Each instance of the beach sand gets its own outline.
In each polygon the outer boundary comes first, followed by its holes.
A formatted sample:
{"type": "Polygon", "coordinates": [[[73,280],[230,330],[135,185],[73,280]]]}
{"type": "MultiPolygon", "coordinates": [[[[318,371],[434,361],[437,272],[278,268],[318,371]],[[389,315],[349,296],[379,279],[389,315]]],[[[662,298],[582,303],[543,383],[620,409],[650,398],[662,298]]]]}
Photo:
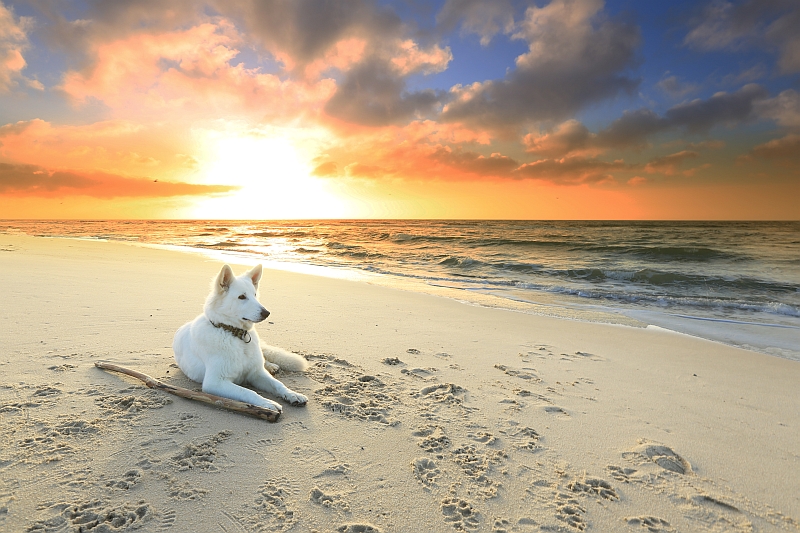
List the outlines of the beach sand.
{"type": "Polygon", "coordinates": [[[355,282],[266,270],[259,298],[273,314],[257,328],[264,341],[305,355],[312,365],[308,372],[278,376],[290,387],[310,397],[306,408],[285,407],[279,422],[271,423],[148,389],[137,380],[93,367],[101,359],[132,368],[171,384],[198,389],[174,364],[171,347],[174,330],[200,313],[211,280],[222,264],[202,256],[126,244],[2,235],[0,239],[0,370],[0,531],[300,531],[337,532],[558,531],[700,532],[800,531],[800,363],[742,350],[659,329],[587,323],[469,305],[448,299],[355,282]]]}

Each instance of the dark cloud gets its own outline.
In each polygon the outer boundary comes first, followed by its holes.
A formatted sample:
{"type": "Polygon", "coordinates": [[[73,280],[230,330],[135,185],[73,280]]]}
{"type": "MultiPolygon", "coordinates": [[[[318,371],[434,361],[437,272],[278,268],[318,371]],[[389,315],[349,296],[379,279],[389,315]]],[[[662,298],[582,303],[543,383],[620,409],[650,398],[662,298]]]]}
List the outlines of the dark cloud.
{"type": "Polygon", "coordinates": [[[348,122],[371,126],[382,126],[407,121],[412,118],[431,114],[437,107],[442,94],[431,90],[409,92],[405,90],[406,84],[404,78],[384,62],[375,60],[360,64],[347,73],[334,94],[324,107],[325,112],[331,116],[348,122]]]}
{"type": "Polygon", "coordinates": [[[609,162],[591,158],[572,157],[561,159],[545,159],[525,164],[515,170],[512,176],[521,179],[535,179],[558,183],[568,184],[595,183],[614,179],[612,172],[633,169],[634,167],[627,165],[621,160],[609,162]]]}
{"type": "Polygon", "coordinates": [[[638,86],[641,80],[627,76],[626,71],[636,65],[636,50],[641,42],[637,26],[620,19],[609,19],[600,12],[603,3],[599,0],[554,0],[548,6],[529,8],[518,32],[513,36],[527,41],[530,48],[529,52],[517,58],[517,67],[502,80],[496,80],[470,86],[455,88],[453,101],[446,106],[442,120],[463,122],[489,128],[515,128],[527,122],[561,119],[590,104],[624,93],[631,94],[638,86]]]}
{"type": "Polygon", "coordinates": [[[33,194],[37,192],[50,192],[62,189],[85,189],[97,184],[97,181],[80,175],[68,172],[56,172],[50,173],[41,167],[34,165],[19,165],[4,163],[0,163],[0,193],[23,191],[33,194]]]}
{"type": "Polygon", "coordinates": [[[595,143],[596,135],[590,132],[585,125],[574,119],[571,119],[559,125],[551,131],[542,135],[527,134],[523,139],[523,143],[526,147],[526,151],[546,156],[559,157],[572,153],[596,148],[595,143]]]}
{"type": "Polygon", "coordinates": [[[755,101],[766,98],[768,94],[765,88],[756,84],[749,84],[734,93],[718,93],[706,100],[697,99],[685,104],[680,104],[668,110],[665,114],[665,119],[670,126],[684,127],[691,133],[703,132],[720,123],[731,123],[740,122],[750,118],[753,112],[755,101]]]}
{"type": "Polygon", "coordinates": [[[36,165],[0,163],[0,194],[16,196],[56,196],[83,195],[98,198],[131,197],[167,197],[189,195],[204,195],[229,192],[239,187],[212,185],[200,185],[176,182],[161,182],[157,180],[130,178],[102,173],[85,174],[67,171],[51,171],[36,165]]]}
{"type": "MultiPolygon", "coordinates": [[[[734,124],[759,118],[772,118],[784,125],[800,124],[800,97],[792,90],[785,91],[775,98],[767,99],[767,92],[762,86],[750,84],[733,93],[718,93],[705,100],[699,99],[674,106],[661,115],[647,108],[623,112],[622,116],[597,133],[590,132],[586,126],[574,119],[568,120],[544,134],[528,134],[521,139],[527,151],[550,157],[562,157],[572,154],[596,155],[610,149],[641,148],[647,146],[649,137],[663,132],[681,129],[688,133],[703,133],[720,124],[734,124]]],[[[689,145],[688,148],[722,148],[725,144],[719,141],[708,141],[689,145]]]]}
{"type": "Polygon", "coordinates": [[[448,147],[441,147],[430,157],[435,161],[465,172],[482,176],[505,177],[509,176],[512,171],[519,166],[519,162],[513,159],[498,153],[493,153],[488,157],[473,151],[456,149],[456,151],[448,147]]]}
{"type": "Polygon", "coordinates": [[[37,0],[32,3],[44,16],[40,29],[40,36],[54,48],[69,54],[69,58],[90,67],[91,61],[90,53],[94,44],[98,42],[123,38],[144,31],[170,30],[186,27],[201,20],[207,20],[206,4],[189,0],[127,0],[123,2],[109,2],[102,0],[88,0],[80,11],[65,9],[63,3],[52,0],[37,0]]]}
{"type": "Polygon", "coordinates": [[[259,42],[266,50],[288,54],[297,65],[303,66],[320,57],[337,41],[351,37],[360,37],[372,41],[402,37],[405,29],[402,20],[390,9],[381,7],[368,0],[348,0],[344,2],[327,0],[217,0],[214,4],[219,11],[241,22],[249,37],[259,42]]]}
{"type": "Polygon", "coordinates": [[[662,173],[667,175],[671,175],[676,173],[685,160],[695,158],[699,155],[696,151],[684,150],[683,151],[660,157],[654,158],[645,165],[644,170],[651,173],[662,173]]]}
{"type": "Polygon", "coordinates": [[[96,42],[123,38],[133,33],[181,30],[202,22],[219,22],[221,17],[234,22],[244,39],[261,53],[292,62],[291,68],[302,67],[323,56],[328,49],[339,40],[350,37],[361,37],[371,41],[401,37],[406,30],[404,23],[394,12],[369,0],[326,1],[316,0],[207,0],[198,2],[193,0],[127,0],[123,2],[111,2],[103,0],[89,0],[82,11],[70,13],[69,19],[62,11],[60,4],[45,0],[34,3],[49,22],[44,28],[43,35],[55,48],[79,55],[89,52],[96,42]]]}
{"type": "Polygon", "coordinates": [[[750,155],[760,158],[767,159],[794,159],[800,161],[800,135],[796,134],[789,134],[782,138],[773,140],[755,147],[751,150],[750,155]]]}
{"type": "Polygon", "coordinates": [[[661,116],[648,109],[643,109],[627,112],[597,134],[596,142],[598,146],[610,148],[620,148],[644,145],[648,136],[672,129],[683,128],[690,133],[702,133],[719,124],[740,122],[755,118],[754,110],[757,102],[766,98],[767,90],[757,84],[750,84],[733,93],[718,93],[705,100],[698,99],[672,107],[661,116]]]}
{"type": "Polygon", "coordinates": [[[699,15],[690,22],[690,30],[683,41],[687,45],[704,51],[721,50],[736,50],[751,46],[758,46],[776,49],[779,55],[778,65],[783,73],[800,72],[800,34],[797,30],[800,25],[800,4],[795,0],[750,0],[734,2],[722,0],[713,0],[704,7],[699,15]]]}

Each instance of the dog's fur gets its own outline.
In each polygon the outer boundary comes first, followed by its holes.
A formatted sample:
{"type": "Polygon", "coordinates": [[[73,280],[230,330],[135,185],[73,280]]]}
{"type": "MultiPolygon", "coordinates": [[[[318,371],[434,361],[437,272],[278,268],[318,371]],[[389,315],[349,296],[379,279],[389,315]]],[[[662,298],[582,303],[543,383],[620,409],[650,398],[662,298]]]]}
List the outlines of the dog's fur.
{"type": "Polygon", "coordinates": [[[241,385],[246,383],[258,389],[277,396],[294,405],[305,405],[307,397],[289,389],[267,371],[275,372],[280,368],[291,371],[301,371],[307,368],[307,361],[300,356],[282,349],[262,344],[253,325],[264,320],[271,314],[257,301],[257,291],[263,268],[259,265],[239,277],[235,277],[230,267],[225,264],[212,283],[211,291],[204,305],[204,313],[177,330],[172,345],[177,364],[187,377],[202,384],[202,391],[259,406],[282,410],[280,405],[241,385]],[[247,331],[242,340],[229,331],[217,326],[221,324],[247,331]]]}

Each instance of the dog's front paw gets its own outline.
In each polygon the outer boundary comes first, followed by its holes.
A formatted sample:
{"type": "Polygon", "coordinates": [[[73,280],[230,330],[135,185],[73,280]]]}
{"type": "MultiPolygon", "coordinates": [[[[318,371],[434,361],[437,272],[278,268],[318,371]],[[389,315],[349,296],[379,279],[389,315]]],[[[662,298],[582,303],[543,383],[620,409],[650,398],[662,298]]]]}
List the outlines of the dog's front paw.
{"type": "Polygon", "coordinates": [[[291,391],[289,391],[283,398],[293,406],[303,406],[307,404],[308,398],[301,394],[291,391]]]}
{"type": "Polygon", "coordinates": [[[280,413],[282,412],[282,406],[278,403],[268,399],[262,398],[263,401],[259,401],[259,406],[268,409],[276,411],[280,413]]]}

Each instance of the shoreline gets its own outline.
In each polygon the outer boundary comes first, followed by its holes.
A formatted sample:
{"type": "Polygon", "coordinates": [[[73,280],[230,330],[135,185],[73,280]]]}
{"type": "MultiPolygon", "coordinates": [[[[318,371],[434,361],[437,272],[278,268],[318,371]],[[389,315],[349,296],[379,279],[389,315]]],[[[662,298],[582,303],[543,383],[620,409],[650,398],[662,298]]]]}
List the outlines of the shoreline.
{"type": "Polygon", "coordinates": [[[252,266],[259,262],[266,268],[301,274],[366,283],[418,293],[439,296],[467,304],[590,323],[618,324],[641,328],[653,326],[733,347],[800,362],[800,349],[796,346],[800,337],[800,326],[775,322],[762,322],[691,315],[676,310],[660,309],[655,305],[635,306],[620,306],[613,303],[542,291],[519,291],[521,295],[515,298],[515,292],[499,293],[490,289],[478,290],[455,287],[426,280],[373,272],[352,268],[297,262],[269,260],[255,253],[200,247],[139,242],[132,240],[50,235],[43,235],[36,238],[74,239],[92,242],[113,242],[196,255],[219,261],[252,266]]]}
{"type": "Polygon", "coordinates": [[[197,387],[172,366],[171,339],[177,327],[197,315],[219,263],[196,255],[120,243],[3,236],[0,264],[6,277],[0,338],[7,350],[0,363],[7,384],[0,388],[0,431],[4,444],[0,458],[0,526],[14,531],[34,527],[75,529],[81,520],[116,512],[130,528],[214,531],[220,528],[333,531],[359,525],[377,531],[541,531],[640,531],[649,520],[663,531],[800,531],[800,497],[795,488],[800,465],[799,363],[667,331],[560,319],[472,305],[367,283],[266,270],[260,298],[273,315],[258,327],[264,341],[304,354],[314,366],[305,374],[283,374],[280,379],[311,398],[305,409],[287,407],[275,425],[159,394],[129,380],[93,369],[94,360],[110,360],[180,386],[197,387]]]}

